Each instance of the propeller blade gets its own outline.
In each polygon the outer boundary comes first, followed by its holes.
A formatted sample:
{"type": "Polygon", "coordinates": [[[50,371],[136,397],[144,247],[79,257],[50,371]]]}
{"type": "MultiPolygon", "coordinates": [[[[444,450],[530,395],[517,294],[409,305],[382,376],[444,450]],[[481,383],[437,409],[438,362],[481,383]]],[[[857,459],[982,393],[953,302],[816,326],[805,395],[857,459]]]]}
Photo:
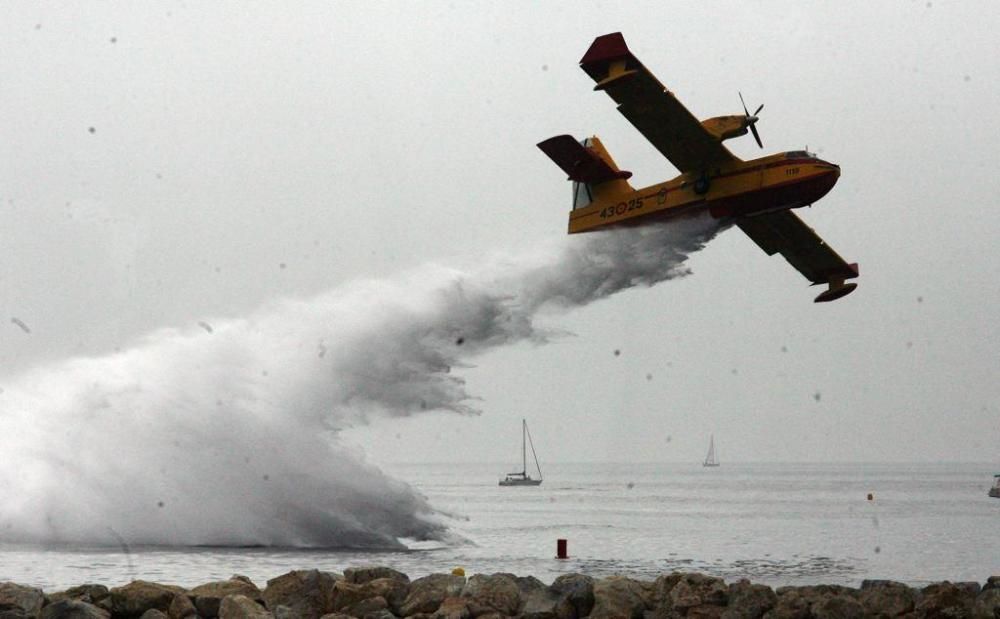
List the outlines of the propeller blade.
{"type": "Polygon", "coordinates": [[[753,116],[757,116],[764,106],[764,104],[761,104],[754,113],[753,116]]]}
{"type": "Polygon", "coordinates": [[[758,132],[754,124],[750,124],[749,127],[759,147],[763,148],[762,142],[758,132]]]}
{"type": "Polygon", "coordinates": [[[742,96],[741,92],[738,91],[739,96],[743,105],[745,113],[745,114],[748,118],[750,115],[745,104],[745,102],[742,96]]]}

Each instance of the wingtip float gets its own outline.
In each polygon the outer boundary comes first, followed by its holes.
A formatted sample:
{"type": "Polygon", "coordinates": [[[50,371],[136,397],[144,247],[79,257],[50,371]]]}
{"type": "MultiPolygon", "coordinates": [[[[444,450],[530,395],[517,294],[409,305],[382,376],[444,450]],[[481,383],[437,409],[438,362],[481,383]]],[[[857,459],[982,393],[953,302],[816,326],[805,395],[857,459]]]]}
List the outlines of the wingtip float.
{"type": "Polygon", "coordinates": [[[859,276],[858,265],[844,260],[791,211],[816,202],[833,188],[840,176],[840,167],[806,151],[783,152],[745,161],[734,156],[722,142],[751,132],[757,143],[763,147],[756,125],[762,105],[752,114],[743,102],[744,114],[697,120],[628,49],[621,32],[597,37],[579,63],[596,84],[594,90],[606,92],[618,105],[618,109],[681,173],[677,178],[637,190],[627,181],[633,174],[619,168],[596,136],[579,141],[566,134],[539,142],[538,147],[565,172],[573,184],[573,203],[569,218],[569,234],[581,233],[619,226],[641,225],[706,210],[715,218],[729,218],[769,255],[779,253],[814,285],[826,284],[829,288],[815,298],[815,302],[833,301],[849,294],[858,286],[845,281],[859,276]]]}

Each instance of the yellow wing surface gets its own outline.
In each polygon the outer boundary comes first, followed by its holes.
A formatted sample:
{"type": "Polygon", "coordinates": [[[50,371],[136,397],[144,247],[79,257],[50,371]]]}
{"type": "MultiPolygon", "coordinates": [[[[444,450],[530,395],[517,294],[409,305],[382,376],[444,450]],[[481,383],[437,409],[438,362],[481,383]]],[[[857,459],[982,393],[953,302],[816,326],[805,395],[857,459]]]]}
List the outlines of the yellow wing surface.
{"type": "Polygon", "coordinates": [[[580,62],[581,68],[597,83],[594,90],[604,90],[618,105],[618,111],[682,173],[704,171],[711,167],[738,159],[682,105],[629,50],[620,32],[597,37],[580,62]]]}
{"type": "Polygon", "coordinates": [[[833,300],[847,294],[855,288],[856,284],[844,284],[844,280],[857,277],[859,273],[857,263],[849,264],[806,224],[789,210],[785,210],[748,217],[737,218],[735,224],[769,255],[780,253],[796,269],[814,284],[829,284],[830,288],[816,298],[818,302],[833,300]]]}

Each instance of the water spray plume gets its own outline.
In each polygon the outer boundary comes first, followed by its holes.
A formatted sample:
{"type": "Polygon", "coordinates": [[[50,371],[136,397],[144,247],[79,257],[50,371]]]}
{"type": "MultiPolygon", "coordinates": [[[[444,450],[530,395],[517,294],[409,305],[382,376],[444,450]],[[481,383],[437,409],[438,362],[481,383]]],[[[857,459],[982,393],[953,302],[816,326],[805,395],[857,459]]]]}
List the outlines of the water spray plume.
{"type": "Polygon", "coordinates": [[[399,548],[400,538],[448,539],[446,522],[416,490],[385,475],[338,439],[341,431],[380,417],[404,417],[435,410],[472,415],[475,401],[456,369],[486,350],[525,340],[544,341],[551,336],[533,324],[538,312],[578,307],[635,286],[649,286],[687,273],[683,261],[719,230],[707,216],[662,226],[569,237],[545,251],[498,260],[474,272],[427,266],[390,280],[354,282],[309,300],[276,302],[243,319],[212,319],[211,328],[165,329],[153,333],[121,353],[91,358],[76,358],[5,378],[0,396],[0,449],[6,462],[0,473],[0,540],[13,541],[201,545],[249,545],[399,548]]]}

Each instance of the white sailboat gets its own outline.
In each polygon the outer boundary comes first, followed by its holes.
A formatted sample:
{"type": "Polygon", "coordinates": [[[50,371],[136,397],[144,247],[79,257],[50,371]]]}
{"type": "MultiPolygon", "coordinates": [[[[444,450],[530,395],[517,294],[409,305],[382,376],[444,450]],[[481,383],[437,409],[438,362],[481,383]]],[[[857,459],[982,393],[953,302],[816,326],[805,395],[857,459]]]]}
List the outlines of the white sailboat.
{"type": "Polygon", "coordinates": [[[499,481],[499,486],[539,486],[542,482],[542,476],[531,438],[527,428],[526,421],[522,418],[522,469],[520,472],[508,473],[505,478],[499,481]],[[531,477],[527,472],[526,459],[526,451],[528,446],[530,446],[538,475],[537,479],[531,477]]]}
{"type": "Polygon", "coordinates": [[[708,451],[705,459],[703,463],[703,467],[718,467],[720,464],[717,457],[715,450],[714,441],[714,435],[710,435],[710,442],[708,451]]]}

